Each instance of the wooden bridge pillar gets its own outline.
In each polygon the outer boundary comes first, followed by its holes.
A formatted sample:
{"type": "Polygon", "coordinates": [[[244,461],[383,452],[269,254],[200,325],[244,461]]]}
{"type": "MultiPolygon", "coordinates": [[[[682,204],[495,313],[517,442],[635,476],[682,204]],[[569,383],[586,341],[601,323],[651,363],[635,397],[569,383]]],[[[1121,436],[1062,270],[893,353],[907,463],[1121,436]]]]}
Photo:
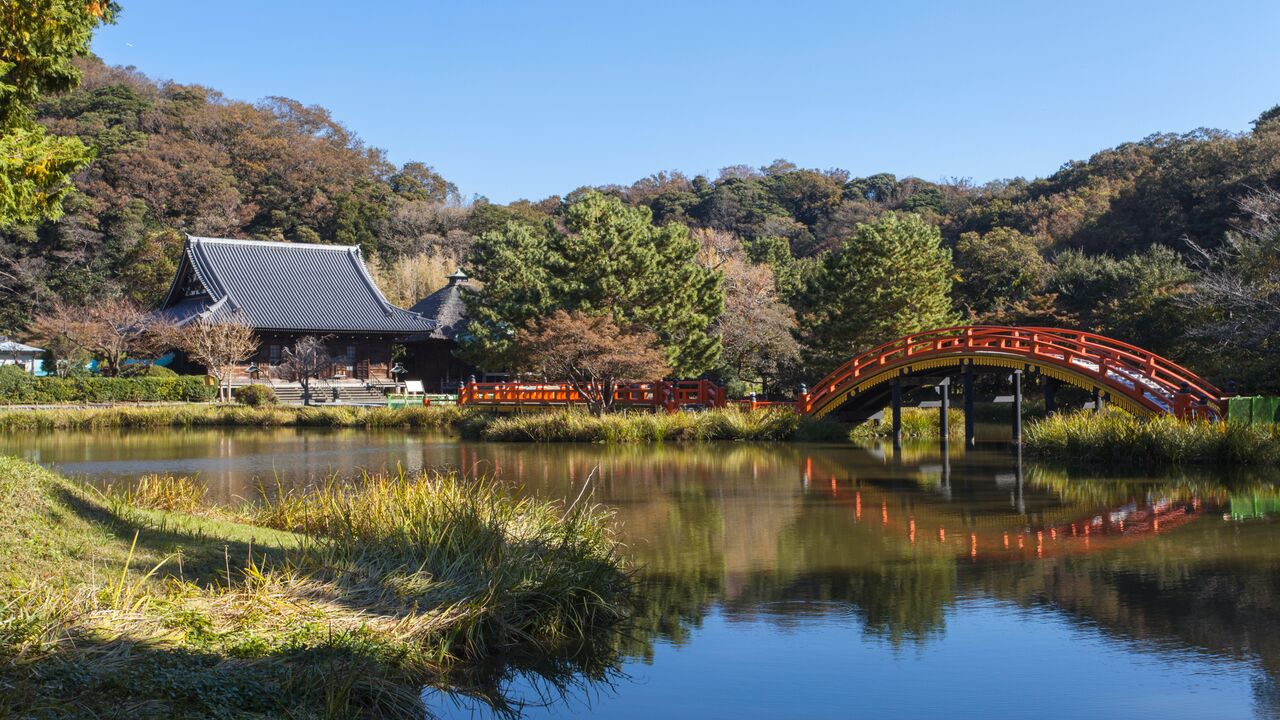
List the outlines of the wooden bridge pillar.
{"type": "Polygon", "coordinates": [[[1022,370],[1018,369],[1013,371],[1012,378],[1013,388],[1014,394],[1012,426],[1013,442],[1020,445],[1022,440],[1022,370]]]}
{"type": "Polygon", "coordinates": [[[900,378],[895,378],[892,383],[891,392],[892,441],[895,450],[900,450],[901,446],[901,382],[900,378]]]}
{"type": "Polygon", "coordinates": [[[964,397],[963,401],[965,444],[965,449],[973,449],[976,445],[973,385],[974,374],[972,362],[967,362],[964,367],[962,376],[964,397]]]}
{"type": "Polygon", "coordinates": [[[938,390],[940,394],[940,441],[945,451],[949,442],[949,396],[950,378],[943,378],[938,385],[938,390]]]}
{"type": "Polygon", "coordinates": [[[1044,387],[1044,397],[1046,414],[1052,415],[1057,412],[1056,397],[1056,392],[1061,382],[1055,378],[1043,377],[1044,387]]]}

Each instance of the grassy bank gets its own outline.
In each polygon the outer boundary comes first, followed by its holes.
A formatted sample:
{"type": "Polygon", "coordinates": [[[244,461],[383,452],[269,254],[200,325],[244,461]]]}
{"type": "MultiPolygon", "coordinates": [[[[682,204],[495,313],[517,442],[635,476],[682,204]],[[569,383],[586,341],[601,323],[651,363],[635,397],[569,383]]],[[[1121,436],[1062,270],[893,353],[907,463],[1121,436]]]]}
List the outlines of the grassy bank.
{"type": "MultiPolygon", "coordinates": [[[[454,405],[400,408],[316,407],[213,405],[181,405],[177,406],[23,410],[0,411],[0,432],[16,431],[183,427],[295,427],[457,429],[470,438],[519,442],[691,442],[736,440],[749,441],[846,441],[849,428],[834,423],[814,421],[785,409],[747,411],[734,407],[704,412],[661,413],[623,412],[594,416],[584,410],[558,410],[507,415],[497,415],[454,405]]],[[[920,417],[921,433],[932,417],[926,413],[920,417]]]]}
{"type": "Polygon", "coordinates": [[[1118,410],[1097,414],[1084,412],[1057,415],[1028,423],[1024,429],[1024,446],[1029,453],[1068,462],[1117,464],[1135,466],[1190,464],[1246,465],[1265,465],[1280,462],[1280,425],[1247,425],[1228,423],[1190,422],[1165,415],[1143,420],[1118,410]]]}
{"type": "Polygon", "coordinates": [[[456,425],[469,413],[456,405],[398,408],[330,406],[316,407],[275,406],[251,407],[236,405],[179,405],[155,407],[62,408],[35,410],[0,410],[0,431],[169,427],[203,427],[226,426],[265,427],[277,426],[371,428],[392,427],[419,428],[447,428],[456,425]]]}
{"type": "Polygon", "coordinates": [[[516,442],[691,442],[736,440],[749,441],[804,441],[843,440],[847,429],[834,424],[812,421],[792,411],[775,409],[751,411],[731,407],[707,412],[684,412],[672,414],[639,412],[609,414],[596,416],[583,411],[563,411],[528,413],[490,418],[462,425],[466,434],[486,440],[516,442]]]}
{"type": "Polygon", "coordinates": [[[421,718],[420,689],[451,672],[525,654],[552,657],[623,618],[630,589],[606,515],[593,508],[515,499],[500,486],[441,477],[378,476],[351,483],[335,481],[314,496],[285,498],[233,511],[208,507],[199,484],[153,477],[127,491],[98,497],[39,467],[8,457],[0,460],[0,631],[0,707],[21,717],[155,717],[421,718]]]}

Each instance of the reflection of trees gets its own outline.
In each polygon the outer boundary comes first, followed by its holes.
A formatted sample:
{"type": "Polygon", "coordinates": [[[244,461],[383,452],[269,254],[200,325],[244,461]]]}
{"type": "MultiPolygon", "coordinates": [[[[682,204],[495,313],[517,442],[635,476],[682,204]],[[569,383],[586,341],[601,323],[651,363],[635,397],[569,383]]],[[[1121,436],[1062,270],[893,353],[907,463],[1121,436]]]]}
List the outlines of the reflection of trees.
{"type": "Polygon", "coordinates": [[[1274,545],[1274,525],[1267,523],[1227,523],[1209,517],[1172,533],[1107,553],[1069,557],[1052,562],[1024,565],[985,565],[963,571],[961,584],[1025,605],[1047,605],[1101,628],[1108,636],[1194,649],[1237,659],[1258,658],[1272,680],[1256,690],[1260,703],[1276,703],[1276,678],[1280,677],[1280,626],[1275,620],[1280,604],[1280,561],[1274,545]]]}

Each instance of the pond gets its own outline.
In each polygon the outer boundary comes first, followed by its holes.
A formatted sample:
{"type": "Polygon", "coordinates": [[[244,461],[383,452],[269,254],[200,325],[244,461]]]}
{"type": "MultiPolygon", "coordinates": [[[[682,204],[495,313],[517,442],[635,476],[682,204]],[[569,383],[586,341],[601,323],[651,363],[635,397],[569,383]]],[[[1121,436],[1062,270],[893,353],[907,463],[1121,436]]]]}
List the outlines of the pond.
{"type": "MultiPolygon", "coordinates": [[[[821,445],[606,446],[489,444],[416,433],[255,429],[35,434],[0,437],[0,448],[100,485],[155,472],[200,476],[220,502],[322,481],[328,474],[366,470],[439,468],[498,475],[534,495],[573,498],[587,486],[595,501],[612,507],[646,592],[635,628],[612,646],[606,667],[575,678],[515,669],[503,675],[496,690],[525,717],[842,717],[923,716],[1009,718],[1115,713],[1177,718],[1277,717],[1280,713],[1280,551],[1279,494],[1268,476],[1230,477],[1188,469],[1156,478],[1117,472],[1104,476],[1021,460],[1007,447],[968,452],[921,444],[900,451],[821,445]]],[[[496,711],[473,694],[428,690],[431,710],[445,717],[489,717],[496,711]]]]}

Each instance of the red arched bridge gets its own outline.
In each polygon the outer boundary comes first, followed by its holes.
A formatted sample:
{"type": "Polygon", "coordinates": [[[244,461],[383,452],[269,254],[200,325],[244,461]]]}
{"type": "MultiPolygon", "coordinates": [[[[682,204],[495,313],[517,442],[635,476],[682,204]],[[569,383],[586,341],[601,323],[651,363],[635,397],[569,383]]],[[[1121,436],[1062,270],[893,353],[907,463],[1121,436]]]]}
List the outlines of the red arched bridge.
{"type": "MultiPolygon", "coordinates": [[[[957,326],[909,335],[856,355],[791,402],[740,401],[746,406],[787,406],[814,417],[836,416],[854,420],[870,418],[891,403],[897,408],[902,385],[948,385],[950,375],[960,371],[968,391],[975,368],[1001,369],[1045,378],[1047,404],[1051,405],[1054,388],[1064,383],[1092,392],[1096,403],[1109,402],[1136,415],[1223,416],[1223,394],[1210,383],[1172,361],[1138,347],[1093,333],[1049,327],[957,326]]],[[[460,387],[459,403],[509,409],[575,405],[585,402],[579,391],[569,383],[538,384],[515,382],[479,383],[472,381],[460,387]]],[[[706,380],[624,384],[615,389],[614,406],[675,410],[685,407],[720,407],[728,403],[723,390],[706,380]]],[[[966,406],[973,395],[966,391],[966,406]]],[[[1015,392],[1020,402],[1020,383],[1015,392]]]]}
{"type": "Polygon", "coordinates": [[[894,381],[912,377],[945,374],[950,370],[984,367],[1027,371],[1053,381],[1077,386],[1136,415],[1173,414],[1188,416],[1196,414],[1222,416],[1222,394],[1216,387],[1180,365],[1144,349],[1094,333],[1052,328],[992,326],[959,326],[905,336],[858,355],[834,370],[800,400],[802,412],[819,418],[837,411],[852,418],[883,409],[894,381]]]}

